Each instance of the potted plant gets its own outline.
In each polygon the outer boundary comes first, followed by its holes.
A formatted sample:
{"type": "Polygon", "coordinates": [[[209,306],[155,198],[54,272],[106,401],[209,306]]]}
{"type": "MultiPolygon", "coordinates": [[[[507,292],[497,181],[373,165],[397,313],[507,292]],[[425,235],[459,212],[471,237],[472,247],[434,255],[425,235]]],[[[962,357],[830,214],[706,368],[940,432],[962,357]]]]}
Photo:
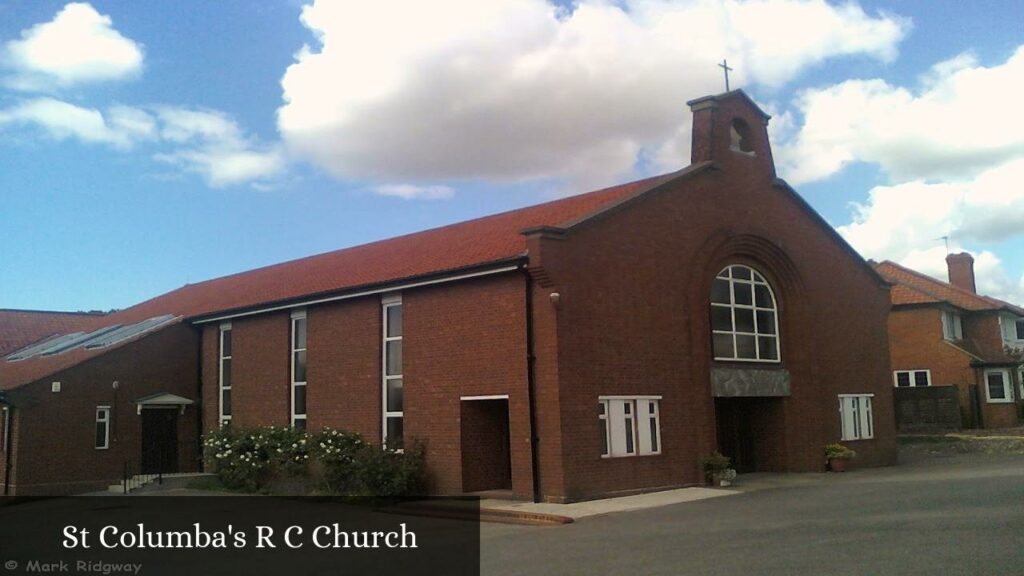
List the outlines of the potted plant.
{"type": "Polygon", "coordinates": [[[825,446],[824,450],[825,454],[827,468],[833,472],[845,472],[847,467],[847,462],[856,456],[855,451],[839,443],[834,443],[825,446]]]}
{"type": "Polygon", "coordinates": [[[736,470],[731,467],[731,459],[718,452],[714,452],[704,459],[702,464],[706,479],[714,486],[730,486],[736,477],[736,470]]]}

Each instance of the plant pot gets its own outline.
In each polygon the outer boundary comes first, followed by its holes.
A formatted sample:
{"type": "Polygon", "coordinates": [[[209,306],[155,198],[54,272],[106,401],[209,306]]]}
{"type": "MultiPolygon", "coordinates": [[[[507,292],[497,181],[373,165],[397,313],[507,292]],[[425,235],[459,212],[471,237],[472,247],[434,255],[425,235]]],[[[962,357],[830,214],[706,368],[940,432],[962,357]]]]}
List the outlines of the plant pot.
{"type": "Polygon", "coordinates": [[[731,486],[736,476],[735,471],[730,469],[722,472],[711,473],[711,486],[726,487],[731,486]]]}
{"type": "Polygon", "coordinates": [[[848,460],[846,459],[833,458],[828,461],[828,467],[831,472],[845,472],[847,468],[847,464],[848,460]]]}

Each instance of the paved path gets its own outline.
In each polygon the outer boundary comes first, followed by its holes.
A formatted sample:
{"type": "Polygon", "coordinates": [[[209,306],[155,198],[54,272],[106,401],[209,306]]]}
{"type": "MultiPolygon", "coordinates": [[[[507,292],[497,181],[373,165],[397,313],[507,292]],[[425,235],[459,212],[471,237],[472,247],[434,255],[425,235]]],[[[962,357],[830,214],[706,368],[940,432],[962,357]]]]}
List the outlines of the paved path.
{"type": "Polygon", "coordinates": [[[969,454],[937,458],[892,468],[860,471],[839,475],[797,475],[783,478],[766,475],[749,479],[737,487],[747,492],[733,496],[584,518],[572,524],[555,527],[527,527],[489,524],[482,527],[484,575],[514,574],[733,575],[917,574],[1024,575],[1024,457],[969,454]]]}
{"type": "Polygon", "coordinates": [[[566,504],[537,503],[495,499],[483,499],[480,503],[481,508],[485,509],[542,514],[552,514],[576,519],[618,512],[633,511],[736,494],[741,492],[725,489],[717,489],[694,487],[613,498],[566,504]]]}

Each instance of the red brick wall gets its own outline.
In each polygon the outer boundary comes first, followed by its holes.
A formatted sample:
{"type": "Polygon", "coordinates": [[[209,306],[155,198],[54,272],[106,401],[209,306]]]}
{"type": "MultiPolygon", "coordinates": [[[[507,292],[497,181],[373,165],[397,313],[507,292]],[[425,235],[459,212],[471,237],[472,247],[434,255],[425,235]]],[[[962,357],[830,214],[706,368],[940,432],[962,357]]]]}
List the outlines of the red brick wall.
{"type": "MultiPolygon", "coordinates": [[[[529,417],[526,393],[525,276],[517,272],[503,275],[409,290],[403,293],[403,353],[405,432],[407,441],[414,439],[425,443],[433,491],[441,493],[462,493],[462,473],[460,413],[461,396],[504,394],[510,395],[513,488],[518,497],[528,497],[532,490],[529,445],[529,417]]],[[[381,440],[382,336],[380,296],[373,296],[307,307],[307,403],[309,431],[326,426],[357,432],[374,442],[381,440]]],[[[233,424],[237,426],[287,425],[289,417],[289,312],[233,319],[233,424]]],[[[204,329],[204,378],[207,401],[211,403],[205,426],[216,426],[217,352],[217,327],[204,329]]]]}
{"type": "Polygon", "coordinates": [[[544,483],[547,498],[577,499],[632,489],[701,483],[700,458],[716,448],[713,400],[708,386],[711,362],[708,302],[712,277],[729,263],[750,263],[772,281],[780,301],[783,366],[792,374],[792,395],[783,401],[784,432],[774,450],[786,454],[786,471],[823,470],[822,447],[840,438],[838,393],[873,393],[876,439],[850,443],[860,453],[860,465],[891,464],[895,458],[894,418],[885,324],[889,305],[887,291],[868,268],[840,246],[834,235],[813,219],[750,158],[735,154],[718,169],[685,182],[678,182],[571,232],[566,239],[539,239],[542,265],[554,284],[537,297],[538,313],[552,314],[546,294],[557,291],[561,297],[557,316],[557,367],[537,384],[548,391],[558,382],[560,415],[562,430],[564,489],[544,483]],[[597,397],[613,395],[661,394],[662,455],[601,459],[598,444],[597,397]]]}
{"type": "Polygon", "coordinates": [[[382,434],[382,350],[382,317],[380,297],[366,297],[322,306],[312,307],[307,310],[307,405],[309,430],[316,431],[325,426],[360,432],[369,441],[380,442],[382,434]]]}
{"type": "MultiPolygon", "coordinates": [[[[18,495],[55,495],[103,489],[121,480],[124,461],[131,460],[136,466],[141,453],[141,419],[133,400],[156,392],[167,392],[198,401],[197,357],[198,337],[192,326],[175,325],[91,359],[43,380],[12,391],[9,396],[16,407],[12,478],[14,493],[18,495]],[[110,449],[98,450],[94,448],[96,406],[112,406],[110,449]],[[51,393],[51,381],[61,381],[61,393],[51,393]],[[120,384],[116,392],[111,385],[116,379],[120,384]]],[[[185,459],[198,453],[194,450],[186,451],[184,447],[197,443],[197,405],[188,407],[178,421],[178,439],[183,448],[179,453],[181,470],[196,469],[197,463],[185,459]]]]}
{"type": "Polygon", "coordinates": [[[435,490],[441,493],[462,493],[461,397],[509,394],[510,440],[512,447],[512,488],[517,497],[528,498],[532,493],[526,351],[524,274],[510,273],[503,275],[406,291],[403,295],[405,402],[405,434],[426,444],[435,490]]]}

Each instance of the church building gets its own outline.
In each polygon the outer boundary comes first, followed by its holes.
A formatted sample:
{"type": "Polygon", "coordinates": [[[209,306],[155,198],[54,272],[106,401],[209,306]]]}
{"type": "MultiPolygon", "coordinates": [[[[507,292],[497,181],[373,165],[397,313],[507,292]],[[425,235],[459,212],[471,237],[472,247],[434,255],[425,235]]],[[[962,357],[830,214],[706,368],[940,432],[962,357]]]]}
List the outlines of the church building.
{"type": "Polygon", "coordinates": [[[822,472],[824,445],[840,441],[857,451],[856,466],[892,465],[896,453],[891,375],[886,325],[890,304],[889,285],[791,187],[777,177],[767,133],[768,117],[742,90],[693,100],[692,162],[679,171],[525,208],[189,285],[119,312],[91,316],[72,329],[42,335],[0,359],[5,490],[15,494],[72,493],[117,482],[125,462],[150,454],[148,468],[196,469],[200,433],[218,426],[291,425],[313,431],[325,426],[358,432],[373,442],[423,443],[432,492],[450,495],[500,489],[517,498],[559,503],[704,483],[701,460],[715,450],[732,457],[738,471],[822,472]]]}

